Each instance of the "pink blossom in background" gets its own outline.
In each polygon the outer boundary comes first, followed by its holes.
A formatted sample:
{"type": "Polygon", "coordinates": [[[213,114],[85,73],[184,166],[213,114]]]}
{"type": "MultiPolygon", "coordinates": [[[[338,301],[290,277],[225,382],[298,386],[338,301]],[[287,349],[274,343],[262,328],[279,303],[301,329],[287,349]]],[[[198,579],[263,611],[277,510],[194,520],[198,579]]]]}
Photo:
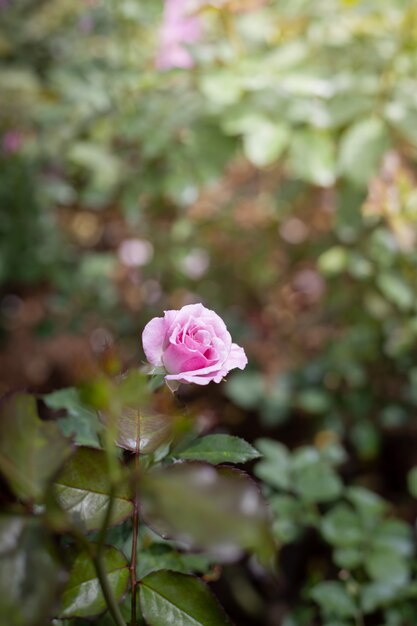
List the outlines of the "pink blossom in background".
{"type": "Polygon", "coordinates": [[[23,137],[19,131],[10,130],[6,131],[2,138],[2,147],[4,154],[11,155],[18,152],[23,142],[23,137]]]}
{"type": "Polygon", "coordinates": [[[159,69],[184,68],[189,68],[193,66],[194,62],[190,53],[187,49],[187,45],[195,43],[200,40],[202,28],[199,17],[191,14],[191,5],[190,0],[165,0],[163,22],[160,33],[159,48],[156,61],[156,65],[159,69]]]}
{"type": "Polygon", "coordinates": [[[118,254],[119,258],[123,264],[129,267],[137,267],[145,265],[150,262],[153,256],[153,246],[149,241],[133,238],[124,240],[120,245],[118,249],[118,254]]]}
{"type": "Polygon", "coordinates": [[[156,367],[164,367],[166,374],[165,379],[169,385],[170,381],[206,385],[211,381],[219,383],[228,372],[235,368],[245,369],[248,361],[243,348],[234,343],[223,320],[213,311],[206,308],[201,304],[191,304],[183,307],[179,310],[164,311],[164,317],[153,318],[146,326],[142,335],[143,348],[149,363],[156,367]]]}

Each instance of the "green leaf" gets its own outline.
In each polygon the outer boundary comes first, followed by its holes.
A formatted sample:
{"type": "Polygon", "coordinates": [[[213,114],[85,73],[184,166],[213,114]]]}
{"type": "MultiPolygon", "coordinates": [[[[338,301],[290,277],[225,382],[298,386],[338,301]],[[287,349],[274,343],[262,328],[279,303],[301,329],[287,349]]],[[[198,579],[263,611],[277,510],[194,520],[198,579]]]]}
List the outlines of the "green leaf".
{"type": "Polygon", "coordinates": [[[321,523],[321,531],[325,539],[334,546],[341,547],[347,547],[358,546],[364,539],[364,531],[362,527],[360,518],[356,512],[346,504],[341,504],[336,506],[323,517],[321,523]]]}
{"type": "MultiPolygon", "coordinates": [[[[63,618],[84,617],[91,617],[104,611],[107,607],[94,566],[89,556],[82,552],[76,558],[72,567],[69,580],[63,594],[59,617],[63,618]]],[[[117,601],[120,601],[129,584],[129,572],[126,557],[119,551],[112,547],[104,547],[103,552],[104,567],[110,586],[117,601]]]]}
{"type": "Polygon", "coordinates": [[[271,507],[274,514],[273,531],[278,540],[286,543],[294,541],[298,537],[306,522],[305,508],[302,503],[293,496],[287,495],[274,495],[268,499],[271,507]]]}
{"type": "Polygon", "coordinates": [[[407,311],[411,309],[415,303],[415,293],[413,287],[406,282],[404,280],[400,274],[389,272],[383,272],[377,278],[377,284],[382,293],[387,299],[398,307],[402,311],[407,311]]]}
{"type": "Polygon", "coordinates": [[[417,146],[417,112],[414,105],[410,106],[400,101],[389,101],[389,102],[386,108],[386,116],[391,124],[399,133],[406,142],[412,144],[414,147],[417,146]]]}
{"type": "Polygon", "coordinates": [[[187,574],[191,574],[195,572],[205,573],[209,568],[212,561],[210,557],[204,554],[186,554],[180,553],[166,543],[153,543],[148,547],[140,550],[140,558],[138,559],[137,572],[139,580],[152,572],[168,569],[174,571],[187,574]]]}
{"type": "Polygon", "coordinates": [[[410,557],[414,552],[414,544],[412,530],[408,524],[398,519],[388,519],[379,523],[372,536],[372,545],[377,549],[382,549],[387,548],[400,555],[406,557],[410,557]]]}
{"type": "Polygon", "coordinates": [[[53,542],[42,527],[38,519],[3,514],[0,518],[0,626],[39,626],[46,623],[55,604],[57,597],[66,581],[66,574],[56,556],[53,542]]]}
{"type": "Polygon", "coordinates": [[[169,569],[176,572],[180,572],[183,574],[187,574],[191,573],[182,561],[180,553],[170,546],[163,543],[153,543],[147,548],[141,550],[137,570],[138,579],[144,578],[153,572],[157,572],[163,569],[169,569]]]}
{"type": "Polygon", "coordinates": [[[269,524],[269,517],[265,503],[255,483],[244,473],[228,467],[217,468],[204,463],[187,462],[150,470],[143,476],[141,488],[141,509],[144,520],[154,530],[164,538],[175,538],[188,548],[204,549],[226,561],[237,558],[243,550],[253,550],[266,562],[271,558],[274,549],[269,524]]]}
{"type": "Polygon", "coordinates": [[[417,467],[413,467],[408,473],[407,478],[408,489],[410,494],[415,498],[417,498],[417,467]]]}
{"type": "MultiPolygon", "coordinates": [[[[92,448],[78,448],[75,454],[66,465],[64,469],[55,482],[55,489],[58,500],[63,509],[69,513],[75,522],[87,531],[99,529],[103,521],[109,500],[110,486],[106,453],[92,448]]],[[[129,487],[128,482],[116,492],[110,524],[113,525],[121,522],[132,514],[133,508],[129,487]]]]}
{"type": "Polygon", "coordinates": [[[360,603],[362,611],[366,614],[368,613],[372,613],[379,608],[389,605],[394,599],[398,598],[398,588],[389,584],[378,582],[372,582],[374,583],[363,584],[360,591],[361,595],[360,603]]]}
{"type": "Polygon", "coordinates": [[[244,152],[249,161],[254,165],[261,168],[272,164],[280,157],[287,145],[290,134],[287,126],[282,124],[278,124],[264,118],[256,118],[248,131],[244,134],[243,139],[244,152]]]}
{"type": "Polygon", "coordinates": [[[340,274],[347,268],[348,260],[348,253],[346,248],[338,245],[332,247],[321,254],[318,260],[318,267],[321,272],[327,276],[331,276],[340,274]]]}
{"type": "Polygon", "coordinates": [[[290,454],[284,445],[278,442],[268,439],[259,439],[255,442],[257,447],[263,455],[264,458],[255,465],[255,474],[259,479],[276,488],[285,490],[290,488],[290,454]]]}
{"type": "Polygon", "coordinates": [[[372,460],[377,458],[381,448],[381,436],[380,429],[370,420],[363,419],[357,421],[351,428],[350,438],[360,459],[365,460],[372,460]]]}
{"type": "Polygon", "coordinates": [[[312,414],[322,414],[329,410],[331,403],[330,394],[324,390],[318,389],[306,389],[298,394],[296,401],[296,405],[302,410],[312,414]]]}
{"type": "Polygon", "coordinates": [[[314,586],[310,592],[311,597],[321,608],[325,616],[341,618],[354,617],[357,610],[353,598],[349,595],[345,586],[342,582],[334,581],[324,581],[314,586]]]}
{"type": "Polygon", "coordinates": [[[262,376],[256,372],[245,371],[243,372],[238,372],[231,377],[227,382],[225,387],[226,395],[238,406],[244,409],[251,409],[257,406],[260,400],[265,393],[262,376]]]}
{"type": "Polygon", "coordinates": [[[309,129],[295,133],[290,147],[290,166],[295,176],[313,184],[325,187],[328,187],[334,184],[336,176],[336,169],[335,148],[331,136],[324,131],[309,129]]]}
{"type": "Polygon", "coordinates": [[[204,72],[200,81],[200,87],[203,94],[208,100],[212,102],[220,108],[236,103],[240,99],[242,92],[241,82],[238,76],[233,72],[226,70],[217,69],[217,71],[210,73],[204,72]]]}
{"type": "Polygon", "coordinates": [[[366,186],[372,176],[375,175],[381,159],[389,144],[389,140],[387,130],[383,121],[375,116],[358,121],[347,129],[341,140],[339,156],[339,172],[357,186],[366,186]]]}
{"type": "Polygon", "coordinates": [[[300,497],[308,502],[327,502],[333,500],[341,495],[343,486],[342,481],[332,467],[323,460],[315,457],[314,450],[304,449],[300,449],[293,455],[292,464],[292,472],[294,488],[300,497]]]}
{"type": "Polygon", "coordinates": [[[346,496],[354,506],[361,518],[364,525],[374,524],[375,520],[379,518],[387,509],[387,503],[379,496],[375,493],[365,488],[356,486],[346,488],[346,496]]]}
{"type": "Polygon", "coordinates": [[[139,594],[141,609],[146,621],[153,626],[230,626],[231,623],[214,597],[204,583],[197,578],[171,571],[160,571],[149,575],[140,582],[140,590],[139,594]]]}
{"type": "Polygon", "coordinates": [[[345,548],[339,548],[334,551],[333,557],[335,564],[342,568],[349,570],[354,569],[362,565],[364,558],[364,554],[362,549],[356,548],[352,548],[349,547],[345,548]]]}
{"type": "Polygon", "coordinates": [[[69,415],[57,420],[58,425],[65,436],[73,436],[76,444],[80,446],[86,446],[98,448],[101,447],[98,435],[102,428],[97,416],[96,412],[88,408],[82,401],[79,392],[75,387],[59,390],[44,396],[43,399],[47,406],[54,410],[65,409],[69,415]]]}
{"type": "Polygon", "coordinates": [[[28,395],[22,394],[16,394],[3,401],[0,410],[0,469],[18,498],[40,500],[47,486],[62,465],[71,454],[73,449],[70,442],[63,436],[55,423],[42,421],[38,416],[35,398],[28,395]]]}
{"type": "Polygon", "coordinates": [[[251,445],[241,438],[224,434],[212,434],[194,440],[187,448],[176,455],[179,459],[189,460],[205,461],[215,465],[222,463],[243,463],[261,457],[260,453],[251,445]]]}
{"type": "Polygon", "coordinates": [[[365,561],[365,567],[371,579],[375,581],[387,584],[391,586],[400,587],[408,581],[410,574],[410,569],[405,557],[389,548],[379,546],[367,554],[365,561]]]}

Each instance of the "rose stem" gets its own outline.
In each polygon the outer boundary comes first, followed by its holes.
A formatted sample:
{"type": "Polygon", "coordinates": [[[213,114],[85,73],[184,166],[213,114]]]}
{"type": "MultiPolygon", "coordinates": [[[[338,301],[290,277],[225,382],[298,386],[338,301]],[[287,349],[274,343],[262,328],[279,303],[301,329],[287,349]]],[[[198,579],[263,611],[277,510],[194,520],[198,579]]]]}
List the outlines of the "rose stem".
{"type": "Polygon", "coordinates": [[[114,621],[117,626],[126,626],[119,607],[108,580],[107,574],[103,559],[103,552],[107,531],[113,510],[115,489],[113,484],[110,490],[109,501],[98,539],[97,550],[93,551],[89,543],[81,533],[77,534],[92,559],[108,609],[114,621]]]}
{"type": "MultiPolygon", "coordinates": [[[[134,509],[133,514],[133,523],[132,546],[130,570],[131,586],[132,593],[131,602],[131,626],[137,626],[136,594],[137,582],[137,575],[136,571],[137,563],[137,545],[139,525],[139,503],[137,489],[136,486],[134,495],[133,504],[134,509]]],[[[138,411],[137,426],[137,431],[135,455],[135,470],[136,474],[134,483],[137,483],[139,472],[139,461],[140,439],[140,415],[138,411]]]]}

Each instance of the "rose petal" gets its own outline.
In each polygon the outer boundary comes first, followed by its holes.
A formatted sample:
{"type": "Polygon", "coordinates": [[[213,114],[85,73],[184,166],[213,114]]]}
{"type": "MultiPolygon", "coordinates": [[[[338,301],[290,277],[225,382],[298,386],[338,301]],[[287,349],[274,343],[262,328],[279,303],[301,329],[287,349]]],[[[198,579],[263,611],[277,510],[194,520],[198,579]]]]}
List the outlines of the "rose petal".
{"type": "Polygon", "coordinates": [[[202,316],[207,309],[200,303],[196,303],[194,304],[184,305],[178,312],[177,321],[183,320],[187,321],[190,317],[198,318],[202,316]]]}
{"type": "Polygon", "coordinates": [[[169,337],[173,330],[176,324],[176,319],[178,314],[178,310],[168,310],[164,311],[164,316],[166,327],[166,333],[167,337],[169,337]]]}
{"type": "Polygon", "coordinates": [[[248,362],[244,350],[236,344],[232,344],[232,348],[226,361],[219,368],[219,364],[193,371],[181,372],[173,376],[169,375],[165,377],[168,380],[178,380],[179,382],[192,383],[203,385],[205,385],[212,381],[216,383],[220,383],[230,370],[237,368],[244,369],[248,362]]]}
{"type": "Polygon", "coordinates": [[[199,376],[204,376],[212,374],[214,375],[218,373],[222,368],[222,363],[215,363],[211,364],[206,367],[187,371],[179,372],[175,374],[170,374],[165,377],[168,380],[178,380],[183,374],[188,377],[199,376]]]}
{"type": "Polygon", "coordinates": [[[171,344],[164,352],[162,358],[164,367],[169,374],[176,374],[183,372],[198,370],[204,369],[204,368],[211,363],[197,350],[192,350],[184,345],[180,344],[175,345],[171,344]]]}
{"type": "Polygon", "coordinates": [[[248,362],[244,349],[236,344],[233,343],[228,357],[224,365],[230,370],[235,368],[239,368],[243,370],[246,366],[248,362]]]}
{"type": "Polygon", "coordinates": [[[143,330],[142,337],[143,348],[147,359],[153,366],[162,366],[162,357],[166,333],[165,319],[160,317],[151,319],[143,330]]]}
{"type": "Polygon", "coordinates": [[[193,339],[204,346],[209,346],[212,338],[210,332],[206,330],[202,329],[198,329],[194,334],[193,339]]]}
{"type": "Polygon", "coordinates": [[[219,315],[213,311],[209,309],[205,309],[202,317],[205,322],[213,328],[213,331],[216,336],[221,336],[226,335],[230,336],[225,323],[219,315]]]}

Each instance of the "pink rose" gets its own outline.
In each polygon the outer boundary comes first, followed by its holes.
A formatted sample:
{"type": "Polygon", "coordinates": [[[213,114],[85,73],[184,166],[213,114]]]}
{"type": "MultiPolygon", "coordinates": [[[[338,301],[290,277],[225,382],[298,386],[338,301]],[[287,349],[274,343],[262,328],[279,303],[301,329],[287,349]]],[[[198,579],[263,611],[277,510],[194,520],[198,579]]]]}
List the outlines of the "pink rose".
{"type": "Polygon", "coordinates": [[[200,39],[202,30],[199,17],[190,12],[190,0],[165,0],[163,23],[160,34],[159,50],[156,62],[157,69],[168,70],[172,68],[191,68],[194,64],[193,58],[187,48],[188,45],[197,43],[200,39]]]}
{"type": "Polygon", "coordinates": [[[231,337],[223,320],[213,311],[206,308],[201,304],[185,305],[180,311],[170,310],[164,312],[164,317],[154,318],[146,325],[142,337],[144,351],[149,362],[154,366],[163,367],[167,373],[165,380],[205,385],[212,381],[219,383],[230,370],[236,368],[244,369],[247,364],[247,358],[243,349],[232,341],[231,337]]]}

